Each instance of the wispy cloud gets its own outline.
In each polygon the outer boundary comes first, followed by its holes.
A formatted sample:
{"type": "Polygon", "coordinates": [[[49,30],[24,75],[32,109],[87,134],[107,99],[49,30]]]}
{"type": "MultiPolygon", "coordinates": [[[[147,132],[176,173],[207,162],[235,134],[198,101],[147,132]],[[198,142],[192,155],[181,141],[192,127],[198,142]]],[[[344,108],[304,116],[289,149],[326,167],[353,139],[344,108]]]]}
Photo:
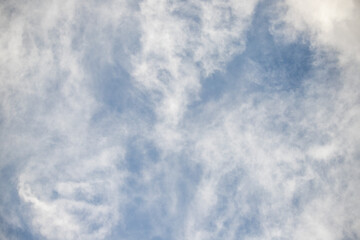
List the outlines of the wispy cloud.
{"type": "Polygon", "coordinates": [[[1,3],[0,72],[0,189],[0,238],[9,239],[273,239],[357,239],[359,235],[359,162],[359,69],[359,4],[355,1],[217,1],[146,1],[98,1],[8,2],[1,3]]]}

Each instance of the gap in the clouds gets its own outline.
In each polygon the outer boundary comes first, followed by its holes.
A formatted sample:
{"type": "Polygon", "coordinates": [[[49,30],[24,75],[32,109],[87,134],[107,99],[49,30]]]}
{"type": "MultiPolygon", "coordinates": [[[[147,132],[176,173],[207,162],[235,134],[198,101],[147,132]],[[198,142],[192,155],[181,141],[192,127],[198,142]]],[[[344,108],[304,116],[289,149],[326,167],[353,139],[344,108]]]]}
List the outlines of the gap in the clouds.
{"type": "MultiPolygon", "coordinates": [[[[171,234],[169,227],[163,224],[163,222],[156,219],[157,215],[159,214],[156,209],[147,208],[147,199],[135,199],[132,203],[128,204],[123,214],[125,221],[120,225],[113,231],[112,236],[117,239],[120,237],[122,239],[136,240],[139,239],[172,239],[171,234]],[[161,228],[161,233],[158,232],[161,228]],[[159,235],[161,234],[161,238],[159,235]]],[[[163,214],[165,217],[165,212],[163,214]]]]}
{"type": "Polygon", "coordinates": [[[0,189],[5,192],[1,193],[0,199],[3,204],[1,207],[0,216],[0,223],[1,229],[5,232],[8,237],[16,239],[27,239],[31,240],[34,239],[38,239],[31,231],[29,226],[27,226],[25,219],[22,218],[28,216],[23,215],[22,208],[23,207],[18,194],[16,186],[17,186],[17,181],[14,176],[18,176],[17,170],[14,165],[8,165],[0,168],[0,189]],[[20,226],[15,226],[14,223],[20,224],[20,226]],[[11,219],[11,222],[7,221],[11,219]],[[16,218],[12,220],[11,218],[16,218]]]}
{"type": "Polygon", "coordinates": [[[0,220],[1,230],[4,231],[4,232],[9,239],[21,239],[32,240],[39,239],[38,236],[33,236],[33,234],[28,230],[30,229],[24,229],[15,227],[9,224],[4,220],[3,216],[0,216],[0,220]]]}
{"type": "MultiPolygon", "coordinates": [[[[74,35],[71,45],[74,51],[82,54],[81,61],[88,79],[87,83],[91,94],[100,106],[93,119],[95,122],[102,119],[110,114],[121,114],[131,112],[140,115],[149,121],[154,120],[154,114],[150,105],[150,97],[148,93],[142,92],[134,86],[134,82],[131,76],[131,56],[137,52],[141,47],[139,26],[136,17],[129,15],[122,18],[117,23],[103,21],[102,17],[91,10],[82,7],[79,11],[78,21],[73,27],[74,35]]],[[[139,1],[129,1],[123,4],[132,9],[137,9],[139,1]]],[[[99,2],[94,5],[101,5],[105,3],[99,2]]]]}
{"type": "Polygon", "coordinates": [[[226,94],[233,94],[261,92],[265,93],[278,92],[301,91],[303,82],[311,73],[312,69],[313,53],[308,42],[302,39],[291,43],[287,42],[275,37],[271,32],[273,15],[277,13],[276,6],[274,1],[261,1],[257,7],[254,14],[252,23],[249,28],[247,35],[246,48],[244,52],[234,57],[232,61],[228,63],[223,71],[217,71],[202,81],[202,89],[200,95],[201,101],[194,105],[197,105],[211,101],[217,101],[226,94]]]}
{"type": "MultiPolygon", "coordinates": [[[[103,66],[99,69],[97,69],[97,73],[93,74],[96,76],[95,89],[95,96],[103,103],[108,107],[118,112],[122,112],[124,108],[125,108],[131,104],[131,93],[130,91],[132,86],[130,81],[130,77],[128,73],[119,65],[115,64],[116,65],[107,65],[103,66]]],[[[92,69],[96,69],[95,65],[92,69]]]]}
{"type": "Polygon", "coordinates": [[[154,113],[151,105],[150,96],[145,93],[138,90],[133,84],[132,79],[128,72],[118,63],[116,64],[109,64],[102,66],[95,66],[94,64],[92,68],[94,72],[93,75],[94,80],[91,88],[96,100],[100,103],[102,107],[98,109],[93,119],[95,121],[99,120],[111,113],[119,114],[132,112],[137,119],[133,121],[138,121],[146,119],[147,123],[155,122],[155,113],[154,113]]]}
{"type": "Polygon", "coordinates": [[[224,238],[229,234],[228,229],[233,229],[236,237],[240,238],[244,236],[257,236],[261,234],[263,230],[261,224],[261,214],[260,210],[262,201],[266,194],[261,187],[255,184],[254,183],[244,168],[238,168],[225,174],[220,180],[217,185],[217,206],[215,211],[209,215],[209,223],[207,227],[210,232],[217,228],[220,224],[212,219],[221,219],[222,219],[220,231],[218,237],[224,238]]]}
{"type": "Polygon", "coordinates": [[[126,165],[127,170],[134,174],[138,174],[149,164],[158,162],[160,159],[160,154],[157,148],[150,142],[146,142],[143,140],[134,137],[134,138],[128,140],[127,143],[126,150],[127,148],[126,157],[125,155],[126,162],[125,167],[126,165]]]}
{"type": "Polygon", "coordinates": [[[176,222],[182,223],[186,213],[186,208],[188,207],[201,176],[201,167],[188,160],[187,154],[165,156],[161,155],[160,151],[150,143],[134,138],[129,143],[125,166],[131,173],[126,179],[126,194],[129,200],[125,205],[124,222],[116,228],[112,234],[115,236],[122,236],[127,239],[172,239],[174,233],[178,231],[176,222]],[[170,212],[173,204],[176,204],[175,214],[170,212]]]}
{"type": "Polygon", "coordinates": [[[133,36],[125,38],[113,36],[116,39],[112,42],[108,42],[112,51],[110,54],[105,52],[102,54],[95,50],[97,43],[94,43],[94,49],[89,50],[84,59],[84,64],[88,74],[91,78],[90,87],[91,94],[95,97],[96,100],[101,106],[95,114],[93,120],[95,121],[100,120],[109,114],[116,113],[114,114],[132,113],[139,118],[135,120],[145,119],[149,123],[155,121],[155,114],[152,108],[149,93],[143,92],[136,87],[132,78],[129,72],[131,68],[129,65],[130,54],[138,48],[137,36],[133,36]],[[105,60],[100,56],[109,54],[108,55],[109,60],[105,60]],[[129,38],[134,38],[134,43],[128,43],[131,42],[129,38]]]}

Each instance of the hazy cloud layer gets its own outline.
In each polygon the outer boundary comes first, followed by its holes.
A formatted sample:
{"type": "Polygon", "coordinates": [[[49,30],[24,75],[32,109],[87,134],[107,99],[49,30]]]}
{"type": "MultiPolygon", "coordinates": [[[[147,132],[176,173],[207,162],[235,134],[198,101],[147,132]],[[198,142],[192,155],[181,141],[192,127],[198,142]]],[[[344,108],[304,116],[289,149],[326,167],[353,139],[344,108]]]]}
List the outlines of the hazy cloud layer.
{"type": "Polygon", "coordinates": [[[9,239],[263,239],[358,239],[360,235],[359,150],[360,113],[359,96],[360,57],[359,2],[350,0],[302,1],[234,1],[230,0],[194,1],[151,0],[137,1],[108,1],[76,1],[6,1],[0,4],[0,56],[0,238],[9,239]]]}

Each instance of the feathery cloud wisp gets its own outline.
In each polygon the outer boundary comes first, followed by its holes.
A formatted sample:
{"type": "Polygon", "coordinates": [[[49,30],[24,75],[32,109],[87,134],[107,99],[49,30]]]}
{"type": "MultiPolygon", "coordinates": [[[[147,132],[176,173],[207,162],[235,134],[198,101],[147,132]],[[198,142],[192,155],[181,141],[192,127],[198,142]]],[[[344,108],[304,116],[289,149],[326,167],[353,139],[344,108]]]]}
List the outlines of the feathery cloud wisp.
{"type": "Polygon", "coordinates": [[[29,3],[25,1],[0,3],[0,25],[4,33],[0,38],[0,134],[1,140],[0,149],[0,238],[9,239],[306,239],[357,239],[360,235],[359,206],[359,136],[359,75],[360,52],[358,22],[360,6],[357,1],[255,1],[214,0],[210,1],[126,1],[109,0],[102,2],[57,1],[29,3]]]}

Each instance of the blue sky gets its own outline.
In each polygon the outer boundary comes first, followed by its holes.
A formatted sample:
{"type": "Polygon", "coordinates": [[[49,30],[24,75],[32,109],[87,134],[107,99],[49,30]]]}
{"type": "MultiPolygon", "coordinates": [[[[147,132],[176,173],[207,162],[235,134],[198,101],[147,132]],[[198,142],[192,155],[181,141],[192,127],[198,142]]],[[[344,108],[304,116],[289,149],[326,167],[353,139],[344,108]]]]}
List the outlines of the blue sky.
{"type": "Polygon", "coordinates": [[[3,33],[0,37],[0,239],[147,239],[151,240],[284,239],[354,240],[360,237],[359,183],[360,79],[360,27],[360,4],[354,0],[250,0],[245,1],[229,0],[170,0],[40,1],[34,3],[26,1],[6,1],[0,4],[0,25],[3,33]]]}

